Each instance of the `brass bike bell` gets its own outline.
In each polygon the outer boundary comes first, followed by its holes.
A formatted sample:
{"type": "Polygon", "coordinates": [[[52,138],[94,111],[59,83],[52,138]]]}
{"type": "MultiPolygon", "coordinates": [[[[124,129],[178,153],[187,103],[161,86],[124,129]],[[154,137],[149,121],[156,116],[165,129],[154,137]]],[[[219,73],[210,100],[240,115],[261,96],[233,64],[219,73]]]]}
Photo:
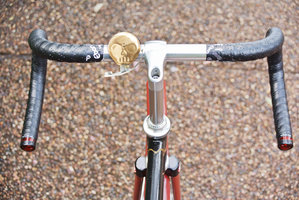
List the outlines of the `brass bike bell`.
{"type": "Polygon", "coordinates": [[[120,32],[115,35],[111,38],[109,42],[108,47],[109,54],[116,64],[122,66],[127,66],[134,62],[138,56],[140,51],[140,43],[138,39],[133,34],[126,32],[120,32]]]}

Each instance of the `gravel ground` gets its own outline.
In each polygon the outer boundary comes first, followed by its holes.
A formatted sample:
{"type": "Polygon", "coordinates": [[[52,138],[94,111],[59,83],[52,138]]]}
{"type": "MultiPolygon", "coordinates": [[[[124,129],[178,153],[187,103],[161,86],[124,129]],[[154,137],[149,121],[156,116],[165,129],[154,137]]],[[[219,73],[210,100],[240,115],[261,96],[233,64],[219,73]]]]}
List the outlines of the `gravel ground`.
{"type": "Polygon", "coordinates": [[[299,138],[298,134],[299,104],[298,32],[299,12],[299,3],[294,0],[268,1],[264,2],[256,0],[240,1],[227,0],[195,1],[145,1],[141,2],[84,0],[78,1],[8,1],[0,1],[0,128],[1,132],[0,149],[0,199],[132,199],[134,177],[133,170],[135,159],[143,154],[145,142],[142,124],[146,114],[146,96],[145,91],[146,73],[145,69],[118,78],[108,79],[100,78],[103,73],[112,68],[114,64],[73,64],[53,62],[49,61],[44,103],[37,148],[33,153],[23,152],[19,147],[20,138],[28,95],[30,68],[30,50],[27,43],[28,34],[35,28],[41,28],[47,31],[49,40],[72,43],[107,43],[112,35],[120,31],[128,31],[134,33],[143,44],[146,40],[158,39],[165,40],[169,43],[218,43],[248,41],[263,38],[268,27],[277,26],[284,30],[285,38],[284,49],[285,75],[295,146],[291,151],[282,152],[277,149],[273,123],[266,60],[242,63],[193,62],[168,64],[165,73],[167,83],[168,115],[172,123],[172,131],[169,137],[170,154],[175,155],[182,161],[181,182],[183,199],[299,199],[299,138]]]}

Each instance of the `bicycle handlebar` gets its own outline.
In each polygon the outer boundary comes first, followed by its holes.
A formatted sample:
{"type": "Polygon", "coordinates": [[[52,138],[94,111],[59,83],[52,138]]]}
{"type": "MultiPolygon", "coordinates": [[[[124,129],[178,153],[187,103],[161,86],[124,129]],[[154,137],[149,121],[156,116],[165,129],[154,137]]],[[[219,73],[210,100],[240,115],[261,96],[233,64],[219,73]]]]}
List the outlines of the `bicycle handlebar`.
{"type": "Polygon", "coordinates": [[[268,30],[266,34],[266,38],[257,41],[251,42],[238,43],[226,44],[215,44],[207,45],[207,60],[228,61],[247,61],[259,59],[270,56],[281,49],[284,41],[284,36],[282,32],[279,28],[274,27],[268,30]]]}
{"type": "Polygon", "coordinates": [[[258,41],[252,42],[229,44],[217,44],[207,45],[207,60],[230,61],[246,61],[259,59],[267,57],[272,101],[273,112],[276,134],[277,139],[278,143],[278,148],[281,150],[288,150],[293,147],[293,143],[292,132],[287,102],[287,98],[284,79],[283,63],[282,54],[282,47],[284,40],[284,36],[282,32],[279,28],[270,28],[266,34],[266,38],[258,41]]]}
{"type": "Polygon", "coordinates": [[[41,58],[36,55],[37,54],[32,53],[32,64],[30,86],[29,95],[23,128],[22,133],[21,144],[21,148],[26,151],[31,151],[35,150],[35,147],[38,135],[38,130],[40,122],[41,113],[43,101],[45,81],[46,77],[47,65],[47,59],[41,58]]]}
{"type": "MultiPolygon", "coordinates": [[[[264,39],[253,42],[226,44],[219,44],[199,45],[194,48],[194,45],[184,46],[193,47],[192,52],[188,51],[188,57],[186,59],[204,59],[210,61],[214,60],[221,61],[246,61],[260,59],[267,56],[270,79],[271,93],[276,134],[279,150],[290,150],[293,146],[293,141],[285,87],[282,57],[282,46],[284,39],[282,31],[278,28],[270,28],[264,39]],[[205,47],[203,53],[201,47],[205,47]],[[199,51],[198,53],[193,51],[199,51]]],[[[34,151],[37,139],[43,101],[47,63],[47,59],[65,62],[78,62],[82,63],[89,62],[101,62],[106,56],[110,60],[109,55],[106,54],[105,45],[96,45],[86,44],[82,45],[70,44],[63,44],[51,42],[47,40],[46,34],[43,30],[37,29],[31,33],[28,41],[32,51],[32,65],[29,95],[22,134],[21,144],[21,148],[26,151],[34,151]]],[[[183,58],[186,52],[180,52],[180,48],[174,47],[174,52],[179,55],[178,59],[183,58]]],[[[172,56],[170,60],[175,60],[172,56]]]]}
{"type": "Polygon", "coordinates": [[[48,41],[46,34],[43,30],[37,29],[32,32],[29,37],[28,41],[33,53],[43,58],[57,61],[66,62],[86,63],[87,62],[100,62],[103,58],[103,49],[102,45],[97,45],[85,44],[81,45],[73,44],[64,44],[52,42],[48,41]],[[94,55],[87,59],[86,56],[88,55],[94,55]]]}

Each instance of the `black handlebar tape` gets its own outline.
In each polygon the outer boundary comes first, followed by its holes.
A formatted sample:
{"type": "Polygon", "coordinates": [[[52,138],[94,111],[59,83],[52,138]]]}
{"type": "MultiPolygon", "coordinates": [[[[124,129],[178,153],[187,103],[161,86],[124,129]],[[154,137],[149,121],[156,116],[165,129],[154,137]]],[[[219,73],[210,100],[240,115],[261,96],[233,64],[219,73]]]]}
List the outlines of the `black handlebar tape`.
{"type": "Polygon", "coordinates": [[[275,127],[278,144],[278,148],[281,150],[290,150],[293,146],[293,141],[292,132],[289,114],[288,109],[287,98],[284,79],[283,63],[282,58],[282,49],[267,58],[269,69],[269,73],[271,92],[273,111],[275,127]]]}
{"type": "Polygon", "coordinates": [[[32,64],[31,75],[29,95],[23,128],[20,147],[26,151],[31,151],[35,150],[35,147],[38,136],[38,132],[40,121],[42,107],[43,101],[45,81],[46,77],[47,65],[47,59],[41,58],[33,53],[32,54],[32,64]]]}
{"type": "Polygon", "coordinates": [[[100,62],[103,58],[103,45],[83,44],[85,45],[71,44],[63,44],[59,43],[51,42],[47,40],[46,35],[44,31],[40,29],[36,29],[31,33],[28,41],[31,48],[34,53],[42,58],[64,62],[89,63],[87,62],[100,62]]]}
{"type": "Polygon", "coordinates": [[[209,60],[226,61],[247,61],[259,59],[273,55],[276,52],[281,48],[284,39],[282,31],[278,28],[274,27],[274,28],[269,29],[267,33],[266,38],[256,41],[252,42],[237,43],[227,44],[211,44],[207,45],[207,55],[206,60],[211,61],[209,60]]]}
{"type": "Polygon", "coordinates": [[[274,27],[268,30],[265,38],[257,41],[251,42],[238,43],[228,44],[215,44],[207,45],[207,56],[206,60],[229,61],[246,61],[260,59],[268,56],[268,65],[270,80],[271,93],[273,109],[274,120],[277,140],[278,140],[278,148],[281,150],[290,150],[293,146],[293,142],[292,133],[289,114],[288,109],[285,85],[284,78],[283,63],[282,58],[282,47],[284,40],[284,36],[282,32],[279,28],[274,27]]]}
{"type": "Polygon", "coordinates": [[[30,46],[32,50],[32,64],[30,86],[29,95],[23,128],[22,133],[21,144],[21,148],[26,151],[31,151],[35,150],[35,147],[38,136],[38,132],[40,121],[44,92],[45,81],[46,77],[47,59],[65,62],[75,62],[79,63],[96,62],[100,62],[103,58],[103,45],[97,45],[87,44],[83,45],[69,44],[63,44],[51,42],[47,40],[46,34],[43,30],[37,29],[30,34],[28,41],[30,46]]]}

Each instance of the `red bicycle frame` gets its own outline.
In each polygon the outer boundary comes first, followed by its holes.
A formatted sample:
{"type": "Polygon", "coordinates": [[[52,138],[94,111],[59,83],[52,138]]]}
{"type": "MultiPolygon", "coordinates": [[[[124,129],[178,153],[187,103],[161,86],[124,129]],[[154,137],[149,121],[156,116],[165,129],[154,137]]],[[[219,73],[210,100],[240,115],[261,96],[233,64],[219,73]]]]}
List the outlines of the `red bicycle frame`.
{"type": "MultiPolygon", "coordinates": [[[[170,192],[171,194],[170,185],[170,179],[172,182],[173,196],[175,200],[180,200],[181,198],[180,185],[180,177],[179,172],[176,176],[172,177],[171,177],[165,173],[164,175],[163,194],[163,199],[168,200],[170,200],[170,192]]],[[[133,200],[138,200],[141,198],[142,192],[143,191],[145,191],[146,184],[143,185],[144,178],[143,176],[141,177],[137,175],[136,170],[135,173],[135,178],[133,200]]],[[[166,116],[167,114],[166,86],[166,82],[164,80],[164,85],[163,89],[164,95],[164,112],[166,116]]],[[[149,99],[149,91],[148,82],[146,83],[147,95],[147,115],[150,115],[150,111],[149,104],[150,100],[149,99]]],[[[166,137],[166,156],[169,156],[168,143],[168,137],[166,137]]],[[[146,144],[146,148],[145,155],[146,157],[148,153],[148,148],[146,144]]]]}

